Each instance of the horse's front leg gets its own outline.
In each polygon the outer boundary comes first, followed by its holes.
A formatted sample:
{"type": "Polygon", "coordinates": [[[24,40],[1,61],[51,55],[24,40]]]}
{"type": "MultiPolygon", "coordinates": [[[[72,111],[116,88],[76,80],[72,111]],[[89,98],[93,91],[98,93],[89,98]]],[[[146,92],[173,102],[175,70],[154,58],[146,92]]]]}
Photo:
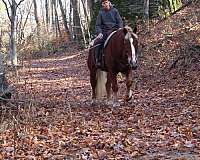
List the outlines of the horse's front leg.
{"type": "MultiPolygon", "coordinates": [[[[108,78],[110,81],[110,88],[112,85],[113,97],[113,107],[121,106],[120,105],[120,103],[119,103],[117,94],[118,90],[117,78],[117,74],[115,73],[109,73],[109,77],[108,78]]],[[[111,95],[110,92],[111,92],[110,90],[109,95],[111,95]]]]}
{"type": "Polygon", "coordinates": [[[132,98],[133,90],[132,92],[131,87],[133,82],[132,77],[132,70],[128,71],[128,73],[126,75],[126,85],[127,89],[126,92],[125,101],[127,101],[127,102],[131,100],[132,98]]]}

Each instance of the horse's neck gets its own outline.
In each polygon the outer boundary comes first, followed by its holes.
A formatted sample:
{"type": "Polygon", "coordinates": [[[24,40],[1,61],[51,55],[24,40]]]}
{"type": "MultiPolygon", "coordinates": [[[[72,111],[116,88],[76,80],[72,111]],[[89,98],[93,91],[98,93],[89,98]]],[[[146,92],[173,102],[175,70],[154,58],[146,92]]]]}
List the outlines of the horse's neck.
{"type": "Polygon", "coordinates": [[[105,48],[111,38],[117,31],[118,30],[114,31],[109,35],[104,43],[104,48],[105,48]]]}
{"type": "Polygon", "coordinates": [[[118,30],[118,32],[114,34],[110,40],[112,44],[114,47],[112,47],[112,49],[113,51],[109,53],[111,57],[114,57],[112,58],[116,60],[114,61],[121,61],[124,48],[124,43],[123,36],[121,32],[121,31],[118,30]]]}

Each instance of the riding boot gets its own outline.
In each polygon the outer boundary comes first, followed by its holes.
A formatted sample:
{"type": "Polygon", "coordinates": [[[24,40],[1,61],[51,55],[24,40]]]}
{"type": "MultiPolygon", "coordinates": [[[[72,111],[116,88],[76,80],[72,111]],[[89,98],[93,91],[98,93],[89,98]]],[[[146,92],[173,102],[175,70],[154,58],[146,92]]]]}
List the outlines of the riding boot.
{"type": "Polygon", "coordinates": [[[95,50],[95,54],[96,66],[98,68],[102,67],[101,66],[102,55],[103,45],[102,44],[98,46],[97,46],[95,50]]]}

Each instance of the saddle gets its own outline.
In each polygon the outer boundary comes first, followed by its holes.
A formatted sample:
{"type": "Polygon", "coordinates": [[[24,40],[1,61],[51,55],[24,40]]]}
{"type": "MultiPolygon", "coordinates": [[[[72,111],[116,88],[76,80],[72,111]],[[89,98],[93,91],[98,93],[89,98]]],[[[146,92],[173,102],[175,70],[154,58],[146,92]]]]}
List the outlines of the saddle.
{"type": "Polygon", "coordinates": [[[105,60],[104,51],[104,47],[105,49],[110,39],[116,32],[117,31],[113,31],[107,38],[105,42],[104,43],[100,43],[94,46],[95,50],[94,59],[95,59],[95,63],[96,67],[102,70],[106,71],[105,60]]]}

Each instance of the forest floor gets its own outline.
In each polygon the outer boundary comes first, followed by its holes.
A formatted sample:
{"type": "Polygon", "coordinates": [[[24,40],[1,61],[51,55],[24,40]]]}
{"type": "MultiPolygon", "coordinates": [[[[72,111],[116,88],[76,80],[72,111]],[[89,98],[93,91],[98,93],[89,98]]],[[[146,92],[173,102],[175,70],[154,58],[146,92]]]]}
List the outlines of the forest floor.
{"type": "MultiPolygon", "coordinates": [[[[13,72],[8,73],[9,81],[15,91],[11,101],[5,105],[1,105],[0,142],[0,159],[49,159],[53,160],[58,159],[84,159],[111,159],[120,160],[124,159],[151,160],[196,160],[200,159],[200,48],[200,28],[199,24],[200,10],[198,5],[192,4],[165,20],[156,24],[150,24],[149,31],[143,30],[144,26],[139,28],[139,36],[141,51],[139,60],[140,64],[138,70],[134,71],[134,84],[133,86],[134,98],[130,103],[126,104],[122,102],[120,107],[112,108],[114,107],[105,105],[91,106],[91,89],[89,81],[89,72],[86,64],[87,54],[87,50],[81,50],[71,43],[67,43],[65,52],[60,52],[40,55],[40,57],[33,57],[28,60],[23,60],[23,67],[18,69],[17,74],[13,72]]],[[[122,76],[120,77],[119,90],[119,98],[123,99],[125,87],[122,76]]]]}

